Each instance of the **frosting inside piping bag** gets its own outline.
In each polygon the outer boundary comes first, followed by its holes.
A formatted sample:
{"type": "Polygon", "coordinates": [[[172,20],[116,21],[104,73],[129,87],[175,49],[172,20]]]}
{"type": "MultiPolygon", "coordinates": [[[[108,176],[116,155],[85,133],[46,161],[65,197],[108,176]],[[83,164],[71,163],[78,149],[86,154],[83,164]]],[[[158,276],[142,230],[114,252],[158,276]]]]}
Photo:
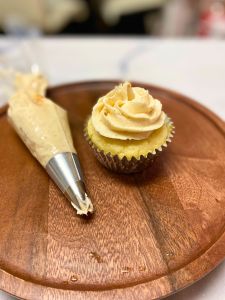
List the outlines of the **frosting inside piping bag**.
{"type": "Polygon", "coordinates": [[[9,101],[8,117],[10,122],[35,158],[40,162],[43,167],[45,167],[49,160],[58,153],[65,152],[76,152],[74,148],[66,111],[44,96],[46,90],[47,84],[46,80],[40,75],[24,75],[18,74],[16,81],[16,92],[9,101]]]}

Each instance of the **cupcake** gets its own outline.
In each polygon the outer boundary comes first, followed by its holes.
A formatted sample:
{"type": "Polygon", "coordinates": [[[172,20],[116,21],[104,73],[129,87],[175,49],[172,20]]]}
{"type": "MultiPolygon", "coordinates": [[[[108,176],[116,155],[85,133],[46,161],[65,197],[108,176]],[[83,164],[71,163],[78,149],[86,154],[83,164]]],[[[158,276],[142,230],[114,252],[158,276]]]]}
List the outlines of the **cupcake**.
{"type": "Polygon", "coordinates": [[[120,173],[132,173],[140,171],[149,166],[158,154],[162,151],[163,147],[167,147],[167,143],[170,142],[173,135],[173,124],[170,118],[163,112],[161,102],[153,98],[146,89],[138,87],[132,87],[128,81],[116,87],[104,96],[99,99],[93,108],[91,116],[87,122],[85,129],[85,136],[95,155],[100,162],[107,168],[120,173]]]}

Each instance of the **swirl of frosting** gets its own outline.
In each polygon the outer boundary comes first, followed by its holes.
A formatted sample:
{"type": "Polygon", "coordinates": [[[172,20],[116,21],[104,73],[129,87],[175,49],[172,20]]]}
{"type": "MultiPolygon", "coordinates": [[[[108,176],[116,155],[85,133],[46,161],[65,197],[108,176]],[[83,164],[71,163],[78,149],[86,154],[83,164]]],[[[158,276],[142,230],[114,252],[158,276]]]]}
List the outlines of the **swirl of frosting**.
{"type": "Polygon", "coordinates": [[[153,131],[163,126],[166,116],[162,109],[162,105],[160,101],[153,98],[145,88],[133,87],[128,81],[115,88],[104,96],[99,99],[97,103],[93,108],[91,121],[96,131],[102,136],[115,139],[126,140],[142,140],[148,138],[153,131]]]}

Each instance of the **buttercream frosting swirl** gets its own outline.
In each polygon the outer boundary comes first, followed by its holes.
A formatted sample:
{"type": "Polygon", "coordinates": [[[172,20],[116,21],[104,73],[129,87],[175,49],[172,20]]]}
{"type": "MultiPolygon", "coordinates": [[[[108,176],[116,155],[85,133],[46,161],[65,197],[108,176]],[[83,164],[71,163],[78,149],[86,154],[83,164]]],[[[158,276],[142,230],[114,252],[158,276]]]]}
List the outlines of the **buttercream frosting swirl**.
{"type": "Polygon", "coordinates": [[[97,103],[93,108],[91,121],[96,131],[102,136],[115,139],[126,140],[142,140],[148,138],[153,131],[163,126],[166,116],[162,109],[162,105],[160,101],[152,97],[146,89],[138,87],[132,87],[129,82],[126,82],[116,87],[104,96],[99,99],[97,103]]]}

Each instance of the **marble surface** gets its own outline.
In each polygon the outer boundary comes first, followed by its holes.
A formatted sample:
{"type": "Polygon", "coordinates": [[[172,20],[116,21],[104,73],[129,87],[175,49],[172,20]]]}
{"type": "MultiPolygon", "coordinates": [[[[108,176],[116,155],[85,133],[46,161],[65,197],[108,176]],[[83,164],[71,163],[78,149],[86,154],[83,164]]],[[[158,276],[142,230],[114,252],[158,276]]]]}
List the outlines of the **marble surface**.
{"type": "MultiPolygon", "coordinates": [[[[38,63],[43,71],[48,76],[50,84],[54,85],[76,81],[89,80],[112,79],[133,80],[150,83],[173,89],[191,97],[205,105],[217,114],[223,119],[225,118],[225,41],[219,40],[161,40],[146,38],[102,38],[55,38],[41,39],[33,49],[32,59],[38,63]]],[[[203,279],[198,282],[174,295],[168,297],[168,300],[225,300],[225,262],[203,279]]],[[[14,298],[0,291],[0,300],[10,300],[14,298]]],[[[4,39],[0,39],[0,47],[6,43],[4,39]]],[[[5,101],[0,99],[0,106],[5,101]]]]}

